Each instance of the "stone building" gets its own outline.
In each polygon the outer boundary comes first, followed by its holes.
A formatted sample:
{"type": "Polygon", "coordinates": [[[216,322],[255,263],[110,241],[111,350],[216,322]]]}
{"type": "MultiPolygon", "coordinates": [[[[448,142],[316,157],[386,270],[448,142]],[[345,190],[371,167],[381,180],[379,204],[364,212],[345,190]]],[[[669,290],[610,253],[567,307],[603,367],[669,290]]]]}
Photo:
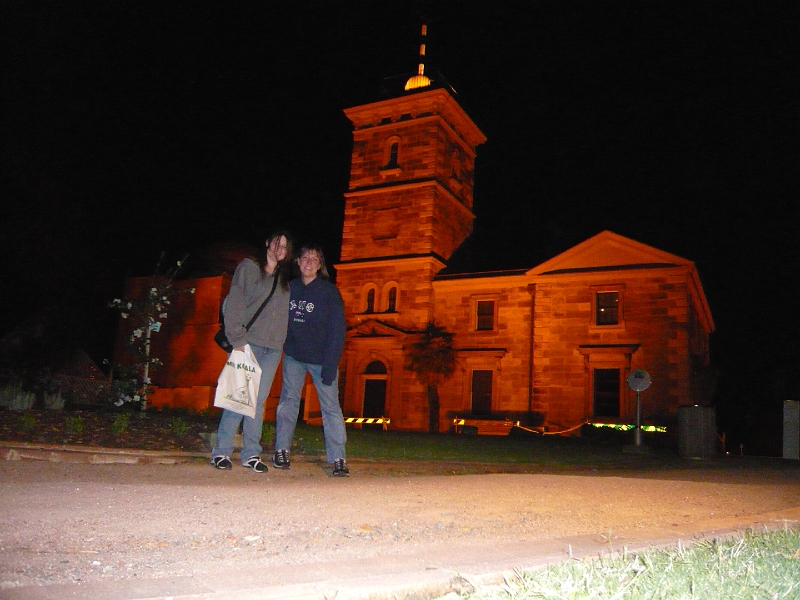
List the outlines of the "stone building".
{"type": "Polygon", "coordinates": [[[348,416],[390,417],[393,429],[427,430],[428,410],[425,389],[408,368],[408,349],[430,321],[454,334],[457,357],[456,373],[440,386],[439,430],[449,430],[455,417],[508,418],[545,426],[552,431],[567,430],[589,420],[632,423],[635,419],[635,396],[624,383],[631,370],[646,369],[653,380],[643,411],[644,421],[670,422],[679,405],[707,402],[699,379],[709,359],[709,336],[715,326],[696,270],[690,261],[606,231],[529,270],[443,275],[448,259],[472,232],[475,149],[487,139],[460,106],[446,85],[437,86],[429,81],[391,98],[344,110],[353,125],[353,148],[349,189],[346,195],[341,261],[336,265],[337,283],[345,302],[348,333],[343,363],[343,409],[348,416]]]}
{"type": "MultiPolygon", "coordinates": [[[[473,191],[476,148],[487,139],[455,99],[455,93],[441,80],[431,81],[420,66],[420,72],[389,98],[344,110],[354,127],[349,189],[345,194],[343,240],[335,279],[344,299],[348,332],[340,369],[341,401],[346,417],[389,417],[392,429],[428,430],[428,406],[424,388],[408,367],[410,347],[427,323],[435,323],[453,334],[458,359],[454,375],[440,386],[439,430],[449,431],[455,417],[508,418],[558,431],[570,431],[585,421],[635,422],[635,396],[624,383],[631,370],[646,369],[653,381],[643,404],[643,422],[666,423],[673,419],[679,405],[708,403],[708,385],[703,378],[709,359],[709,336],[715,327],[694,263],[606,230],[559,255],[530,269],[456,274],[447,272],[448,260],[470,235],[473,225],[473,191]]],[[[219,304],[228,288],[225,277],[193,282],[198,291],[181,324],[171,333],[165,331],[163,355],[168,367],[155,379],[158,386],[153,403],[206,408],[213,404],[214,385],[225,358],[212,341],[219,304]]],[[[309,385],[303,417],[313,421],[319,410],[309,385]]],[[[272,420],[280,384],[276,378],[265,417],[272,420]]]]}

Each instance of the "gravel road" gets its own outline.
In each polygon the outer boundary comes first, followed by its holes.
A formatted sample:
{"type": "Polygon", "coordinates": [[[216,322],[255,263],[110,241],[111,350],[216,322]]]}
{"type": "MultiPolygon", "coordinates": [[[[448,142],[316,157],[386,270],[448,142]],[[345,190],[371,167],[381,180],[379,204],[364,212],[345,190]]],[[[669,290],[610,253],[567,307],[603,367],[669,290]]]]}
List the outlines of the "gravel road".
{"type": "Polygon", "coordinates": [[[489,549],[495,542],[524,541],[591,533],[610,535],[622,529],[668,526],[769,512],[800,505],[800,469],[776,461],[775,468],[699,469],[652,473],[426,475],[417,467],[352,461],[350,478],[329,478],[324,463],[295,459],[291,470],[257,474],[235,465],[233,471],[217,471],[201,460],[174,465],[64,463],[26,460],[0,462],[0,590],[20,586],[188,575],[229,568],[286,568],[332,558],[409,554],[436,544],[482,545],[489,549]]]}

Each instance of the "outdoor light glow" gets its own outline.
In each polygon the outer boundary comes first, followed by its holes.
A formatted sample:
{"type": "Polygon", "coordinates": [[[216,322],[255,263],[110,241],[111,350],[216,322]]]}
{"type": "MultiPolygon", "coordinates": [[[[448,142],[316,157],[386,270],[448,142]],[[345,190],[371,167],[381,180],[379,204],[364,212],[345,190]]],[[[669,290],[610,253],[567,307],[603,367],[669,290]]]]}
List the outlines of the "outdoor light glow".
{"type": "MultiPolygon", "coordinates": [[[[589,423],[591,426],[599,428],[609,428],[621,431],[629,431],[635,428],[635,424],[625,424],[603,423],[589,423]]],[[[641,425],[641,431],[651,432],[666,433],[666,426],[653,426],[641,425]]]]}

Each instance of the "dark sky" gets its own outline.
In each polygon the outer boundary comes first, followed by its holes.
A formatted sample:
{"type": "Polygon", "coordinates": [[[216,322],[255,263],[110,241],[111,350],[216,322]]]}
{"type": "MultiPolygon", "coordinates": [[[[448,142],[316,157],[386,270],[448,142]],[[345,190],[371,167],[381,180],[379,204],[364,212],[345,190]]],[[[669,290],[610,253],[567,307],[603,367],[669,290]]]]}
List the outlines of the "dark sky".
{"type": "Polygon", "coordinates": [[[458,100],[488,138],[476,160],[474,258],[479,268],[532,266],[605,229],[696,261],[718,329],[712,338],[712,359],[720,370],[749,373],[736,393],[764,398],[797,394],[798,351],[798,153],[796,39],[798,16],[795,2],[613,2],[552,0],[524,2],[260,2],[233,7],[221,2],[27,2],[3,2],[2,21],[2,255],[5,289],[0,320],[0,334],[46,307],[74,314],[74,328],[93,332],[87,343],[101,353],[106,300],[117,294],[125,274],[149,274],[162,250],[176,258],[189,251],[192,268],[202,272],[213,244],[262,241],[265,232],[280,224],[323,244],[334,262],[338,255],[351,146],[351,128],[341,109],[370,101],[382,78],[415,70],[421,12],[429,21],[427,68],[441,70],[458,93],[458,100]]]}

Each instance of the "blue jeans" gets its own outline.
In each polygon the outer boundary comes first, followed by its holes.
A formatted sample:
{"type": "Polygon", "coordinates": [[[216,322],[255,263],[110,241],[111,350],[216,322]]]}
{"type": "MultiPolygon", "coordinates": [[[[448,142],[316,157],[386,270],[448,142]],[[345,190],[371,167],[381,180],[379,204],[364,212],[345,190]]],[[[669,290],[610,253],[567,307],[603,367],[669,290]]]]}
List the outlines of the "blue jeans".
{"type": "Polygon", "coordinates": [[[322,366],[297,361],[289,356],[284,354],[282,372],[282,388],[276,414],[276,438],[275,449],[290,450],[299,412],[300,398],[306,372],[310,374],[316,390],[321,409],[327,462],[345,458],[346,431],[342,412],[338,399],[338,375],[331,385],[323,385],[321,376],[322,366]]]}
{"type": "Polygon", "coordinates": [[[251,344],[250,346],[258,363],[262,370],[254,419],[224,408],[218,428],[216,444],[211,453],[212,458],[223,455],[230,456],[233,451],[233,438],[242,423],[243,447],[240,454],[242,465],[248,459],[254,456],[259,456],[262,451],[261,441],[265,399],[270,391],[276,370],[281,358],[282,351],[266,347],[251,344]]]}

